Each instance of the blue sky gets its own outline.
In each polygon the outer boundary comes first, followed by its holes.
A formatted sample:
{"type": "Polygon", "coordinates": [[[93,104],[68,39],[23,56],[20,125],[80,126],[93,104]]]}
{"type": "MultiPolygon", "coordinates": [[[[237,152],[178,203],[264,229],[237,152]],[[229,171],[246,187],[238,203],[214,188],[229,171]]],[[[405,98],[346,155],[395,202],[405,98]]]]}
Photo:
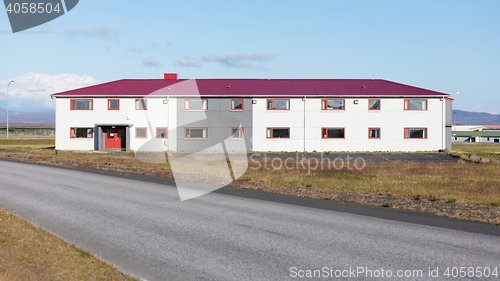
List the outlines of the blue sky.
{"type": "Polygon", "coordinates": [[[75,8],[66,14],[48,23],[16,34],[12,33],[6,12],[0,12],[0,107],[6,108],[5,94],[8,81],[16,80],[9,89],[11,109],[20,111],[51,110],[55,106],[49,95],[55,92],[125,78],[162,78],[164,72],[178,73],[180,78],[379,78],[452,94],[455,109],[485,112],[500,114],[500,89],[496,84],[500,77],[500,1],[308,1],[232,1],[94,1],[82,0],[75,8]]]}

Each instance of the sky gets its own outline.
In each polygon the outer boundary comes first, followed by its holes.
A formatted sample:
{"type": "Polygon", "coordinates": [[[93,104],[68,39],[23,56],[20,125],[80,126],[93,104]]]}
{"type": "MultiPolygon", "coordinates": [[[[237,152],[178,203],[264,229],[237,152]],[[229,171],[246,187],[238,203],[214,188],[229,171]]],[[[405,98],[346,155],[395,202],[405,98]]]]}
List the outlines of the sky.
{"type": "Polygon", "coordinates": [[[49,96],[53,93],[121,79],[162,79],[164,73],[177,73],[180,79],[207,78],[324,79],[383,79],[451,94],[454,109],[500,114],[500,88],[495,87],[500,77],[500,0],[467,1],[400,1],[306,1],[180,1],[98,1],[82,0],[71,11],[52,21],[25,31],[13,33],[6,12],[0,10],[0,107],[6,108],[7,82],[14,80],[9,89],[9,109],[17,111],[46,111],[54,109],[55,103],[49,96]]]}

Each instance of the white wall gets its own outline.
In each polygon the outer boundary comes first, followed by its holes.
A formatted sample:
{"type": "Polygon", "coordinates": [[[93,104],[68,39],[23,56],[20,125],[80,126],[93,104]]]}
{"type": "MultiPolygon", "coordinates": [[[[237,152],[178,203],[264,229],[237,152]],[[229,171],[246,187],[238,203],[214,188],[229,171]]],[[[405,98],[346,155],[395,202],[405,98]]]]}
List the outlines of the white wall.
{"type": "MultiPolygon", "coordinates": [[[[120,98],[120,110],[108,110],[107,104],[108,98],[93,98],[93,110],[70,110],[70,98],[56,98],[56,148],[63,150],[94,150],[94,138],[70,138],[70,127],[87,127],[92,128],[97,124],[113,124],[117,125],[124,124],[131,124],[130,131],[130,149],[135,150],[148,141],[145,139],[135,139],[135,127],[147,127],[148,139],[155,137],[156,131],[156,127],[168,127],[168,105],[163,103],[163,99],[157,98],[149,98],[147,102],[147,111],[135,110],[135,98],[120,98]]],[[[96,131],[93,137],[97,137],[96,131]]]]}
{"type": "Polygon", "coordinates": [[[252,105],[253,115],[253,138],[252,142],[254,151],[303,151],[303,139],[304,135],[303,126],[304,119],[303,116],[304,104],[301,98],[294,98],[290,99],[290,110],[267,110],[267,98],[253,98],[257,103],[252,105]],[[267,127],[290,127],[290,139],[267,139],[267,127]]]}
{"type": "MultiPolygon", "coordinates": [[[[439,98],[428,99],[427,110],[421,111],[404,111],[404,98],[381,98],[381,111],[368,110],[368,99],[350,98],[345,98],[345,110],[321,110],[321,98],[310,98],[305,100],[306,106],[305,112],[306,118],[306,151],[425,151],[442,149],[443,141],[442,113],[443,107],[439,98]],[[321,139],[321,131],[322,127],[336,127],[345,128],[345,139],[321,139]],[[404,139],[404,128],[427,127],[428,139],[404,139]],[[372,127],[381,129],[381,139],[368,139],[368,130],[372,127]],[[358,104],[354,104],[354,100],[358,100],[358,104]]],[[[290,111],[272,111],[266,110],[266,99],[256,99],[257,103],[254,107],[254,151],[303,151],[304,103],[301,98],[291,99],[290,111]],[[266,127],[291,127],[291,139],[266,139],[266,127]]]]}
{"type": "MultiPolygon", "coordinates": [[[[404,98],[381,98],[381,111],[368,111],[368,98],[345,98],[345,110],[340,111],[328,110],[321,110],[321,98],[308,98],[305,102],[306,132],[305,137],[305,151],[430,151],[443,149],[443,102],[438,98],[428,98],[427,111],[404,111],[404,98]],[[345,127],[345,139],[321,139],[321,127],[345,127]],[[427,139],[404,139],[404,128],[427,128],[427,139]],[[368,127],[381,128],[381,139],[368,139],[368,127]],[[358,104],[354,104],[354,100],[358,100],[358,104]]],[[[119,111],[107,110],[107,98],[94,98],[93,110],[70,110],[70,98],[56,98],[56,148],[64,150],[94,150],[94,139],[70,139],[70,127],[92,127],[96,124],[130,124],[130,149],[139,150],[147,141],[155,138],[156,127],[168,127],[168,140],[160,140],[164,150],[177,150],[178,142],[184,136],[177,136],[176,126],[182,123],[175,111],[182,107],[182,99],[171,98],[167,104],[162,103],[164,98],[149,98],[147,103],[148,111],[135,110],[135,98],[121,98],[119,111]],[[148,139],[136,139],[134,130],[138,127],[147,127],[148,139]]],[[[304,101],[299,97],[290,99],[290,110],[267,110],[267,98],[255,98],[257,104],[245,103],[245,110],[252,110],[252,128],[245,128],[245,136],[251,129],[253,151],[304,151],[304,101]],[[267,127],[290,127],[290,139],[266,139],[267,127]]]]}

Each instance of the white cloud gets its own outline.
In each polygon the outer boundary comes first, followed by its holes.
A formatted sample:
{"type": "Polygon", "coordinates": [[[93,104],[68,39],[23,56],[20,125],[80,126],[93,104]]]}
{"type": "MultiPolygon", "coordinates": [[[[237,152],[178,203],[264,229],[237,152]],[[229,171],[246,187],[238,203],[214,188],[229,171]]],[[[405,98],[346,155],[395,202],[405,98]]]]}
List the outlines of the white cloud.
{"type": "MultiPolygon", "coordinates": [[[[90,76],[85,75],[67,74],[58,74],[54,75],[30,72],[20,76],[12,78],[15,82],[10,85],[9,90],[9,107],[17,111],[31,111],[38,108],[41,110],[53,109],[55,104],[50,95],[55,93],[80,88],[101,82],[90,76]]],[[[10,80],[0,80],[0,87],[3,93],[0,97],[3,101],[6,101],[6,88],[10,80]]],[[[5,102],[2,102],[2,107],[5,108],[6,106],[5,102]]]]}
{"type": "Polygon", "coordinates": [[[201,66],[201,62],[199,60],[190,58],[188,57],[183,57],[185,58],[178,59],[175,63],[176,66],[194,67],[199,67],[201,66]]]}
{"type": "Polygon", "coordinates": [[[161,65],[161,63],[155,59],[151,57],[147,57],[149,58],[144,59],[142,62],[144,66],[149,67],[160,67],[161,65]]]}
{"type": "Polygon", "coordinates": [[[277,55],[270,53],[271,54],[261,53],[247,54],[243,53],[241,54],[237,54],[229,51],[226,55],[222,55],[213,54],[203,57],[203,61],[208,61],[217,62],[222,64],[227,67],[246,68],[256,70],[267,70],[267,68],[260,66],[253,65],[250,61],[258,61],[262,62],[269,61],[275,58],[277,55]]]}
{"type": "Polygon", "coordinates": [[[132,47],[130,48],[126,51],[131,52],[138,54],[140,54],[144,51],[140,48],[136,47],[132,47]]]}
{"type": "Polygon", "coordinates": [[[119,41],[120,34],[120,30],[114,27],[103,26],[99,26],[90,30],[89,29],[75,28],[66,29],[66,33],[71,39],[75,36],[96,37],[103,39],[119,41]]]}

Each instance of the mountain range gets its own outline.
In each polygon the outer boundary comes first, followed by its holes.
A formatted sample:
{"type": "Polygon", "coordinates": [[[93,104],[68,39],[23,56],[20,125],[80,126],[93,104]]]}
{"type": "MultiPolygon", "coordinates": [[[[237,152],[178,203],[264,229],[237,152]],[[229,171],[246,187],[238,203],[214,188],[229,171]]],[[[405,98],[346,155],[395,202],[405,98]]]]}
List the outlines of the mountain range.
{"type": "Polygon", "coordinates": [[[460,110],[452,110],[453,114],[453,124],[470,125],[500,125],[500,114],[493,114],[481,112],[472,112],[460,110]]]}
{"type": "MultiPolygon", "coordinates": [[[[472,112],[460,110],[453,110],[453,124],[472,125],[500,125],[500,114],[493,114],[481,112],[472,112]]],[[[29,112],[14,111],[10,110],[9,113],[9,122],[15,123],[24,122],[36,122],[48,124],[55,124],[55,111],[29,112]]],[[[0,107],[0,123],[5,123],[7,114],[5,109],[0,107]]]]}
{"type": "MultiPolygon", "coordinates": [[[[55,124],[55,111],[28,112],[25,112],[9,110],[9,123],[34,122],[49,124],[55,124]]],[[[0,123],[6,123],[7,119],[7,110],[0,107],[0,123]]]]}

